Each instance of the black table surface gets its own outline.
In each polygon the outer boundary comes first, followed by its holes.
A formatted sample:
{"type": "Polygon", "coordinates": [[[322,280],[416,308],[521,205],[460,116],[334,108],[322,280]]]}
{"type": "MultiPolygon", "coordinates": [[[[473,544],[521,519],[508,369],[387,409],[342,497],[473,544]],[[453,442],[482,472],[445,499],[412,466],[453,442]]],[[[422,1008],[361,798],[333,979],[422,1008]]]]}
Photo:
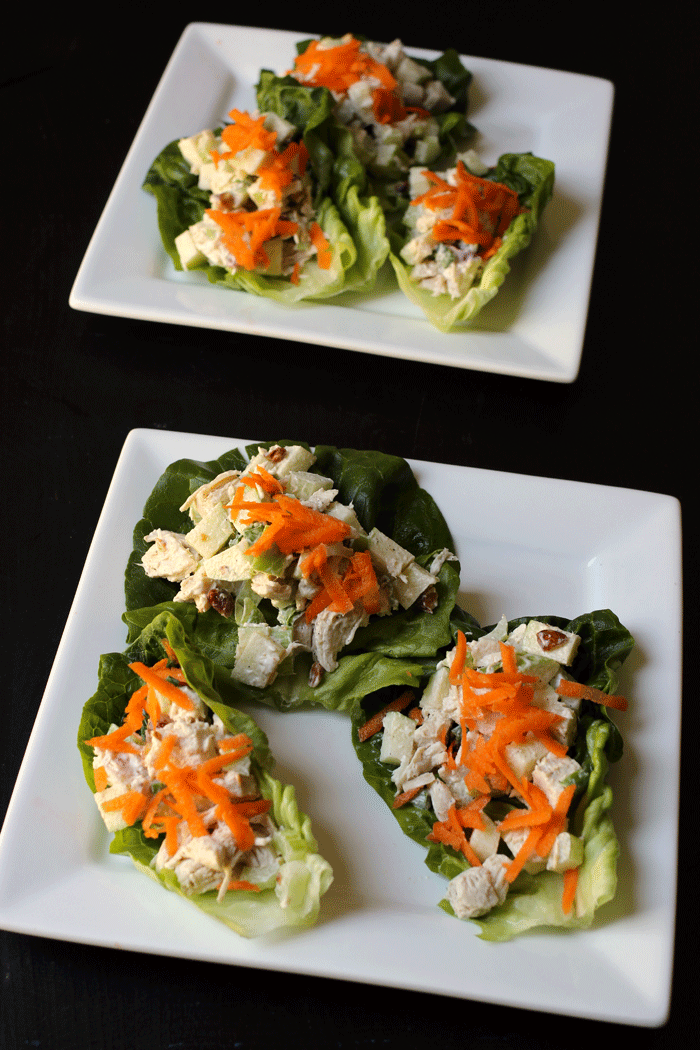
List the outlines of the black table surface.
{"type": "MultiPolygon", "coordinates": [[[[317,0],[304,0],[282,16],[210,6],[123,5],[80,19],[61,10],[39,15],[18,10],[18,28],[6,36],[3,69],[3,314],[2,399],[4,491],[8,500],[5,531],[10,680],[4,683],[1,759],[3,814],[7,806],[120,449],[130,429],[142,427],[239,436],[302,436],[310,442],[373,448],[413,458],[659,492],[680,499],[684,517],[685,603],[696,608],[695,535],[697,340],[682,323],[695,301],[694,197],[697,109],[690,32],[671,8],[643,16],[597,0],[585,5],[492,3],[433,8],[411,2],[379,15],[378,5],[361,0],[340,18],[317,0]],[[91,234],[173,48],[191,20],[269,26],[307,33],[354,31],[382,41],[400,36],[405,43],[591,75],[614,82],[616,97],[603,211],[580,375],[572,384],[545,382],[362,354],[259,337],[82,313],[69,309],[68,294],[91,234]],[[274,362],[275,386],[261,379],[261,362],[274,362]],[[532,447],[546,444],[546,458],[533,463],[532,447]]],[[[3,932],[0,1044],[4,1047],[254,1048],[293,1045],[340,1047],[554,1047],[588,1045],[605,1033],[615,1038],[621,1026],[391,989],[370,990],[350,983],[122,952],[3,932]]],[[[637,1046],[669,1046],[691,1033],[697,1019],[697,825],[681,841],[675,977],[669,1019],[661,1028],[632,1028],[637,1046]]],[[[685,705],[682,829],[698,796],[689,778],[697,760],[696,694],[685,705]]]]}

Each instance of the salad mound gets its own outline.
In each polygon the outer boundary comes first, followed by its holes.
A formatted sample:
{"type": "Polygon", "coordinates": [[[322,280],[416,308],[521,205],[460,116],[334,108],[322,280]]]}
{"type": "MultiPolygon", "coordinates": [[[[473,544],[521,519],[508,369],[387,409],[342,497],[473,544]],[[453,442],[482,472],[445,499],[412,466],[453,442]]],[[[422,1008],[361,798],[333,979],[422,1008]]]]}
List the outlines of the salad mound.
{"type": "Polygon", "coordinates": [[[321,193],[313,159],[296,126],[272,113],[248,113],[234,109],[229,112],[231,123],[215,131],[208,129],[170,144],[153,163],[143,186],[157,198],[161,238],[177,270],[204,270],[210,280],[289,304],[306,299],[320,299],[372,283],[388,252],[382,221],[373,202],[362,202],[352,185],[345,185],[341,211],[328,193],[321,193]]]}
{"type": "Polygon", "coordinates": [[[379,454],[283,442],[249,446],[247,460],[237,449],[213,464],[174,463],[157,485],[135,532],[135,547],[126,573],[127,621],[137,633],[152,617],[149,608],[165,607],[189,626],[196,641],[219,665],[218,683],[227,697],[247,697],[287,708],[308,701],[347,710],[358,696],[391,684],[407,684],[423,667],[415,662],[433,658],[450,639],[450,621],[460,580],[448,528],[430,496],[420,488],[405,459],[379,454]]]}
{"type": "Polygon", "coordinates": [[[596,909],[615,896],[618,845],[608,813],[613,794],[604,781],[609,762],[619,759],[623,745],[607,709],[626,710],[625,698],[614,695],[617,669],[632,648],[632,638],[607,609],[568,623],[552,616],[509,623],[503,618],[490,632],[457,629],[455,643],[426,682],[419,700],[411,689],[371,712],[378,699],[360,705],[354,715],[353,739],[367,779],[391,807],[404,832],[428,848],[427,866],[451,879],[442,908],[459,918],[478,922],[483,939],[503,941],[536,926],[589,927],[596,909]]]}
{"type": "Polygon", "coordinates": [[[297,809],[294,788],[280,784],[271,774],[272,759],[266,737],[247,715],[223,704],[213,687],[213,667],[188,642],[181,624],[166,612],[159,614],[126,653],[101,657],[98,691],[85,705],[78,737],[86,777],[107,830],[114,835],[109,851],[129,854],[138,868],[244,936],[256,936],[276,928],[311,925],[317,918],[320,899],[332,882],[332,869],[318,853],[308,819],[297,809]]]}
{"type": "Polygon", "coordinates": [[[475,129],[465,120],[471,74],[464,68],[455,51],[451,49],[434,62],[409,57],[399,38],[386,45],[357,38],[348,33],[341,37],[306,41],[298,45],[298,54],[288,75],[305,88],[327,88],[333,96],[333,114],[352,134],[358,158],[374,177],[391,178],[403,175],[413,163],[432,163],[456,141],[466,142],[475,129]]]}

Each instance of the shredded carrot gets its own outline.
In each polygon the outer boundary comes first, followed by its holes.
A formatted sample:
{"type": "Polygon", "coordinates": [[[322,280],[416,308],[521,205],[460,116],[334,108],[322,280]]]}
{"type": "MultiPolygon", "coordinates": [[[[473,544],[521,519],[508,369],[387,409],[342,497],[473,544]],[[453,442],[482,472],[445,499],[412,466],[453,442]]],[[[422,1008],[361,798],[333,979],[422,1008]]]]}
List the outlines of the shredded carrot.
{"type": "Polygon", "coordinates": [[[564,886],[562,898],[562,909],[565,914],[569,914],[573,906],[578,883],[579,873],[579,868],[572,868],[564,872],[563,876],[564,886]]]}
{"type": "Polygon", "coordinates": [[[594,687],[583,685],[577,682],[562,679],[556,687],[557,695],[573,698],[585,699],[602,705],[611,707],[622,712],[626,711],[628,706],[626,698],[622,696],[610,695],[594,687]]]}
{"type": "Polygon", "coordinates": [[[385,87],[379,87],[372,92],[372,106],[375,119],[378,123],[385,124],[397,123],[407,117],[407,111],[396,92],[385,87]]]}
{"type": "Polygon", "coordinates": [[[102,803],[104,811],[121,811],[125,821],[129,826],[133,824],[145,813],[148,803],[148,799],[146,795],[138,791],[130,791],[102,803]]]}
{"type": "Polygon", "coordinates": [[[368,552],[357,552],[350,558],[348,566],[342,577],[328,564],[323,544],[304,560],[302,571],[307,576],[316,571],[323,585],[322,589],[316,594],[305,610],[305,619],[308,624],[325,608],[341,613],[350,611],[357,601],[361,601],[366,611],[370,614],[379,610],[380,604],[378,581],[368,552]]]}
{"type": "Polygon", "coordinates": [[[240,502],[235,506],[238,514],[245,512],[245,524],[251,524],[257,521],[263,522],[268,526],[258,540],[247,549],[246,555],[254,557],[276,544],[282,554],[299,554],[322,543],[330,544],[342,541],[349,535],[351,530],[348,524],[312,508],[303,505],[299,500],[284,494],[273,495],[272,501],[261,503],[240,502]]]}
{"type": "Polygon", "coordinates": [[[245,880],[234,880],[227,883],[227,891],[238,891],[261,892],[261,886],[245,880]]]}
{"type": "MultiPolygon", "coordinates": [[[[218,780],[229,766],[250,754],[254,746],[249,736],[241,731],[218,741],[219,754],[193,765],[178,765],[175,759],[183,755],[177,750],[178,736],[170,732],[161,738],[153,724],[153,744],[157,746],[152,761],[159,787],[151,792],[128,791],[102,804],[105,812],[120,812],[129,827],[140,821],[145,838],[158,838],[164,834],[164,848],[170,857],[177,852],[180,839],[180,827],[185,824],[193,838],[209,834],[202,813],[213,805],[215,818],[227,825],[240,851],[250,850],[255,845],[255,833],[251,825],[252,819],[268,812],[272,802],[263,798],[252,796],[241,798],[232,796],[224,783],[218,780]]],[[[93,746],[119,752],[128,750],[139,755],[140,749],[125,739],[140,728],[145,714],[150,716],[160,710],[153,700],[156,689],[173,702],[182,703],[181,690],[169,680],[178,669],[167,666],[168,660],[164,659],[150,667],[138,661],[128,666],[146,683],[134,691],[126,706],[123,725],[111,733],[85,741],[93,746]]],[[[104,766],[95,767],[95,790],[103,790],[108,785],[104,766]]],[[[260,888],[234,879],[227,888],[250,889],[256,891],[260,888]]],[[[269,484],[270,476],[264,470],[260,476],[265,484],[269,484]]],[[[175,654],[170,650],[167,658],[172,659],[175,654]]]]}
{"type": "Polygon", "coordinates": [[[316,249],[318,266],[322,269],[329,269],[332,262],[332,253],[330,244],[318,223],[312,222],[310,229],[310,234],[312,243],[316,249]]]}
{"type": "Polygon", "coordinates": [[[405,690],[399,697],[387,704],[379,711],[364,723],[358,730],[358,735],[360,742],[364,742],[382,729],[384,716],[391,711],[403,711],[414,698],[414,693],[410,690],[405,690]]]}
{"type": "Polygon", "coordinates": [[[242,476],[240,480],[242,485],[252,488],[257,486],[267,493],[270,494],[280,493],[284,491],[283,486],[279,479],[270,474],[262,465],[258,465],[255,470],[242,476]]]}
{"type": "Polygon", "coordinates": [[[447,819],[442,822],[435,822],[432,831],[427,837],[429,841],[443,843],[462,853],[472,866],[480,866],[481,861],[467,839],[460,821],[455,804],[450,809],[447,819]]]}
{"type": "Polygon", "coordinates": [[[497,249],[497,245],[514,217],[524,211],[519,202],[517,194],[507,186],[470,174],[462,161],[458,161],[455,173],[456,185],[452,185],[435,173],[425,170],[423,174],[430,184],[429,189],[412,200],[412,205],[423,204],[426,208],[436,211],[452,209],[451,217],[438,219],[432,227],[431,236],[437,242],[460,241],[478,245],[483,257],[491,256],[497,249]]]}
{"type": "Polygon", "coordinates": [[[191,711],[194,706],[190,698],[177,686],[171,683],[152,668],[148,667],[141,662],[135,662],[129,665],[130,669],[140,676],[147,685],[151,686],[167,700],[191,711]]]}
{"type": "Polygon", "coordinates": [[[271,151],[276,147],[277,135],[275,131],[269,131],[264,128],[265,119],[264,115],[254,118],[249,113],[233,109],[228,113],[233,122],[224,128],[221,135],[222,140],[234,154],[250,147],[267,151],[271,151]]]}
{"type": "Polygon", "coordinates": [[[462,631],[458,631],[455,652],[449,673],[449,682],[455,686],[460,680],[464,670],[465,659],[467,650],[466,637],[462,631]]]}
{"type": "Polygon", "coordinates": [[[242,210],[229,212],[208,208],[205,213],[221,227],[223,243],[233,256],[237,264],[247,270],[266,269],[271,262],[264,248],[264,243],[278,236],[290,236],[298,231],[298,224],[281,219],[281,208],[280,206],[249,211],[242,210]]]}
{"type": "Polygon", "coordinates": [[[386,66],[382,65],[360,49],[360,42],[352,37],[349,41],[327,48],[319,46],[319,41],[311,41],[306,50],[295,59],[294,69],[300,80],[307,85],[326,87],[333,91],[343,93],[353,84],[364,77],[371,76],[379,80],[383,87],[391,90],[396,87],[397,82],[386,66]]]}
{"type": "Polygon", "coordinates": [[[422,786],[418,786],[397,795],[394,799],[392,806],[393,810],[401,807],[411,801],[422,790],[422,786]]]}

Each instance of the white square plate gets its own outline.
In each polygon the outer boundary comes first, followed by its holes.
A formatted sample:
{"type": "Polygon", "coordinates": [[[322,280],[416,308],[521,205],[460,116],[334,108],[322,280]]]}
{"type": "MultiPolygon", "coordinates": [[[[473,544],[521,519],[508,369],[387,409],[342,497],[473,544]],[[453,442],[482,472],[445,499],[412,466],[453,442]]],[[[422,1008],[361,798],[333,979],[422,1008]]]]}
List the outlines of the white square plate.
{"type": "Polygon", "coordinates": [[[680,739],[681,626],[680,507],[675,498],[644,492],[413,461],[414,473],[445,513],[461,562],[464,588],[459,601],[484,624],[506,616],[557,614],[569,617],[599,608],[612,608],[637,640],[620,687],[631,698],[628,713],[617,717],[625,738],[625,755],[611,770],[615,822],[621,845],[618,896],[587,932],[531,934],[505,944],[482,943],[472,925],[454,920],[437,907],[447,883],[423,866],[424,850],[404,836],[389,810],[364,780],[351,743],[348,717],[323,710],[280,714],[261,706],[249,709],[269,736],[281,780],[295,782],[301,810],[311,815],[320,850],[334,866],[335,882],[323,900],[320,922],[313,930],[246,941],[139,873],[126,858],[108,854],[108,837],[84,779],[75,737],[84,701],[95,692],[99,654],[125,649],[123,573],[131,547],[132,529],[154,484],[168,464],[183,457],[212,460],[242,440],[138,429],[127,438],[101,515],[0,836],[0,927],[18,932],[151,953],[351,980],[648,1027],[663,1024],[669,1007],[674,936],[680,739]],[[503,981],[503,973],[528,975],[527,982],[503,981]]]}
{"type": "MultiPolygon", "coordinates": [[[[310,34],[194,22],[183,33],[145,115],[81,264],[69,300],[73,308],[104,314],[256,334],[450,366],[563,382],[575,381],[580,364],[596,246],[612,112],[613,87],[609,80],[463,55],[464,64],[474,75],[469,116],[480,132],[476,146],[487,163],[495,163],[500,153],[528,151],[556,162],[556,189],[531,246],[517,258],[503,287],[467,332],[442,334],[388,281],[367,295],[342,296],[323,304],[288,308],[249,294],[210,285],[204,273],[178,273],[163,249],[158,232],[155,200],[140,188],[153,160],[168,142],[223,123],[231,108],[255,109],[255,87],[262,67],[282,74],[292,65],[296,43],[310,34]]],[[[435,57],[436,52],[407,47],[416,56],[435,57]]]]}

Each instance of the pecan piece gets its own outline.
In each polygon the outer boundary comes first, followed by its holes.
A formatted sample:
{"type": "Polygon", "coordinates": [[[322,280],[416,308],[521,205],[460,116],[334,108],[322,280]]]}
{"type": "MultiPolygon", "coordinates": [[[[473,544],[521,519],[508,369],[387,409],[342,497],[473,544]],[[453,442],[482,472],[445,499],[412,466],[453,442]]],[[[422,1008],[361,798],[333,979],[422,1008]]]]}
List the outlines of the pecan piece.
{"type": "Polygon", "coordinates": [[[279,463],[286,457],[287,453],[286,449],[281,446],[274,446],[266,452],[265,455],[268,460],[273,463],[279,463]]]}
{"type": "Polygon", "coordinates": [[[207,594],[207,599],[212,607],[222,616],[226,618],[230,617],[234,611],[235,601],[233,597],[229,592],[213,587],[207,594]]]}
{"type": "Polygon", "coordinates": [[[318,686],[322,680],[324,675],[324,670],[322,666],[319,662],[314,662],[312,665],[310,670],[308,683],[311,688],[314,688],[318,686]]]}
{"type": "Polygon", "coordinates": [[[419,597],[418,602],[421,610],[429,613],[433,613],[438,604],[438,594],[436,586],[433,584],[428,587],[419,597]]]}
{"type": "Polygon", "coordinates": [[[567,636],[562,632],[555,629],[545,629],[537,633],[537,640],[540,646],[544,651],[548,651],[561,645],[567,640],[567,636]]]}

